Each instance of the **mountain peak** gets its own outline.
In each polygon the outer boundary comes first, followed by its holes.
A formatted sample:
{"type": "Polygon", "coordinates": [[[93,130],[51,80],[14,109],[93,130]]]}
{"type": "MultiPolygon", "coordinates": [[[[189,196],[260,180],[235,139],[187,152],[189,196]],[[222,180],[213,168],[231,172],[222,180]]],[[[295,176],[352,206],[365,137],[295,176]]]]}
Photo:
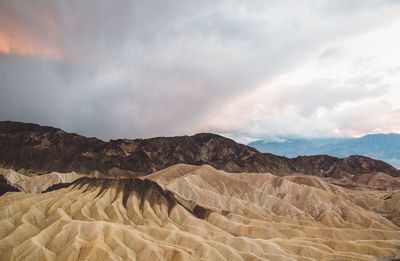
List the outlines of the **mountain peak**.
{"type": "Polygon", "coordinates": [[[190,136],[160,137],[134,140],[122,139],[107,142],[94,138],[88,138],[76,134],[68,133],[56,128],[42,126],[35,124],[15,122],[0,122],[0,167],[13,169],[26,174],[34,173],[67,172],[75,172],[85,174],[97,172],[103,175],[136,177],[146,175],[173,165],[181,163],[196,165],[207,164],[217,169],[233,172],[268,172],[277,175],[284,175],[292,173],[302,173],[320,176],[333,176],[332,168],[338,173],[354,173],[362,169],[362,173],[381,171],[393,176],[398,175],[399,171],[383,162],[367,158],[360,160],[353,160],[321,155],[309,157],[300,157],[291,159],[266,153],[262,153],[251,147],[237,143],[231,139],[213,133],[201,133],[190,136]]]}

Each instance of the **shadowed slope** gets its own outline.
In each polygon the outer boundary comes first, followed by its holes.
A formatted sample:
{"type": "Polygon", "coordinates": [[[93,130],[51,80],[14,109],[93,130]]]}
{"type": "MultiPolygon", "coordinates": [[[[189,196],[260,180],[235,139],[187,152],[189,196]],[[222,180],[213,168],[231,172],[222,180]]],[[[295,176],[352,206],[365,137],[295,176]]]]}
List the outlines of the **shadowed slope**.
{"type": "Polygon", "coordinates": [[[153,205],[155,203],[161,203],[162,201],[166,201],[169,213],[172,208],[178,203],[173,194],[169,191],[164,190],[155,182],[147,179],[143,180],[134,178],[135,179],[126,179],[118,180],[110,179],[92,178],[84,177],[75,181],[72,185],[72,189],[76,188],[79,189],[85,188],[84,192],[88,191],[94,188],[101,188],[95,198],[101,197],[104,192],[111,188],[116,190],[115,196],[112,201],[113,203],[119,194],[122,194],[122,203],[125,208],[127,207],[127,201],[132,192],[137,195],[139,202],[139,209],[143,210],[145,200],[148,200],[149,204],[153,205]]]}
{"type": "Polygon", "coordinates": [[[7,192],[12,192],[19,191],[18,189],[14,187],[9,184],[8,183],[6,179],[1,175],[0,176],[0,196],[7,192]]]}

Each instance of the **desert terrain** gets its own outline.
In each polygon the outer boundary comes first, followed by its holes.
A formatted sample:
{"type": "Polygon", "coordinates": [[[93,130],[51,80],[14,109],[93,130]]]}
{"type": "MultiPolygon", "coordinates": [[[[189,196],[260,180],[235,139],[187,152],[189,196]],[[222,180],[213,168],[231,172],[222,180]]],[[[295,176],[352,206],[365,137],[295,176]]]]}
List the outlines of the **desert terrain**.
{"type": "Polygon", "coordinates": [[[20,125],[7,123],[0,136],[3,147],[14,146],[12,152],[1,151],[0,184],[0,260],[206,260],[397,260],[400,254],[400,178],[397,169],[383,162],[358,156],[341,159],[325,156],[300,157],[292,159],[264,154],[220,136],[207,134],[151,140],[119,141],[117,146],[107,143],[34,125],[20,125]],[[92,142],[101,144],[101,149],[93,150],[92,142]],[[54,158],[48,163],[37,155],[54,158]],[[126,161],[134,156],[143,155],[135,161],[126,161]],[[75,157],[64,156],[77,151],[79,155],[75,157]],[[126,143],[133,145],[127,153],[126,143]],[[25,142],[17,144],[22,136],[25,142]],[[16,125],[22,131],[15,131],[16,125]]]}

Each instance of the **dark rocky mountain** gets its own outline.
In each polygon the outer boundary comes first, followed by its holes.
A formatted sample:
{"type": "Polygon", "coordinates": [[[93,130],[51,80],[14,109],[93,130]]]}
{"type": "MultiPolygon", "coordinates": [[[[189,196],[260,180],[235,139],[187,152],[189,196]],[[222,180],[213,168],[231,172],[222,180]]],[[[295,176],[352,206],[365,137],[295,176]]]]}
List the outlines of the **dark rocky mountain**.
{"type": "Polygon", "coordinates": [[[302,173],[326,177],[339,177],[367,173],[382,172],[392,176],[400,176],[400,171],[388,164],[381,161],[359,156],[352,156],[344,159],[323,155],[308,157],[304,156],[291,159],[266,153],[262,153],[253,148],[218,135],[207,133],[202,133],[191,136],[165,137],[146,139],[119,139],[106,142],[96,138],[89,138],[71,133],[67,133],[59,129],[51,127],[45,127],[35,124],[5,121],[0,123],[0,167],[13,169],[27,175],[48,173],[53,171],[66,172],[90,173],[97,171],[102,175],[142,176],[178,163],[183,163],[195,165],[208,164],[216,168],[231,172],[268,172],[278,175],[284,175],[294,173],[302,173]]]}
{"type": "Polygon", "coordinates": [[[377,159],[382,160],[396,167],[400,167],[400,134],[390,133],[392,134],[371,134],[358,138],[325,138],[295,139],[282,139],[278,141],[270,141],[260,140],[249,143],[248,145],[262,152],[271,153],[288,157],[296,157],[302,155],[315,155],[322,154],[342,158],[352,155],[360,155],[377,159]]]}

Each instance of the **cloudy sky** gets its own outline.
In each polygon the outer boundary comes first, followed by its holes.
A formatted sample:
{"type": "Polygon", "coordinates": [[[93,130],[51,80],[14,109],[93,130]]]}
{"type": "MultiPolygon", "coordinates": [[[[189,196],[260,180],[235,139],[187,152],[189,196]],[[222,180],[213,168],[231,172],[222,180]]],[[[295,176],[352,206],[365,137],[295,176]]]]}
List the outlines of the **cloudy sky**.
{"type": "Polygon", "coordinates": [[[253,139],[295,136],[317,137],[358,136],[369,133],[400,132],[400,1],[396,0],[276,1],[174,1],[78,0],[64,1],[48,0],[28,1],[0,0],[0,120],[14,120],[54,126],[87,136],[95,136],[107,140],[111,138],[130,138],[192,134],[199,132],[215,132],[245,143],[253,139]]]}

